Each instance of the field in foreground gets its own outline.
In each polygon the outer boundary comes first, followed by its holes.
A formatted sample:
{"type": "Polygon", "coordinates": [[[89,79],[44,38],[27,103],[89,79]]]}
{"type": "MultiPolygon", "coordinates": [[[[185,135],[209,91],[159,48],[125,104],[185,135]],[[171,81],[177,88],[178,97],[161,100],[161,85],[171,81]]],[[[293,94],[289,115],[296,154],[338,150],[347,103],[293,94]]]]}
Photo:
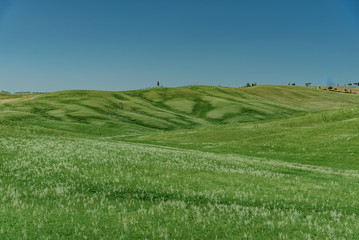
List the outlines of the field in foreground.
{"type": "MultiPolygon", "coordinates": [[[[222,117],[214,121],[209,109],[226,111],[210,102],[212,107],[201,113],[194,111],[183,114],[199,121],[198,125],[188,126],[174,123],[171,131],[150,124],[146,126],[137,122],[117,120],[109,112],[111,108],[102,113],[104,126],[92,116],[101,112],[86,111],[82,101],[90,101],[92,97],[73,95],[74,100],[67,105],[61,105],[58,98],[50,101],[47,96],[23,101],[6,102],[0,108],[4,114],[0,122],[0,239],[220,239],[359,239],[359,201],[359,173],[355,157],[359,150],[355,144],[358,137],[358,100],[355,96],[335,95],[304,89],[278,89],[263,86],[256,91],[274,92],[265,98],[253,97],[246,106],[262,103],[275,106],[269,114],[263,114],[258,119],[258,111],[246,112],[247,117],[222,117]],[[304,101],[300,109],[295,100],[288,101],[285,108],[282,99],[305,98],[312,93],[317,102],[314,107],[304,101]],[[343,100],[334,106],[325,106],[327,96],[343,100]],[[276,114],[274,109],[281,105],[287,114],[276,114]],[[54,111],[58,113],[59,120],[48,116],[54,111]],[[121,124],[133,127],[129,130],[120,128],[121,124]],[[237,123],[225,123],[229,119],[238,119],[237,123]],[[75,112],[81,117],[75,118],[68,117],[75,112]],[[275,95],[279,90],[285,94],[275,95]]],[[[179,111],[157,105],[158,109],[172,113],[179,118],[179,111]]],[[[111,110],[119,115],[131,114],[121,109],[111,110]]],[[[206,91],[200,88],[205,99],[206,91]]],[[[142,96],[146,91],[135,94],[142,96]]]]}

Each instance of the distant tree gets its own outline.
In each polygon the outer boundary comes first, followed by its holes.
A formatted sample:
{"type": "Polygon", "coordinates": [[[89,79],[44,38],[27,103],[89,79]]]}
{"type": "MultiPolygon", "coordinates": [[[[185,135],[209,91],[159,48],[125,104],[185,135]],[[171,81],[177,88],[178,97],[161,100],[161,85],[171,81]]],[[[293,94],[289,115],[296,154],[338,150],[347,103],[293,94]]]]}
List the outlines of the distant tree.
{"type": "Polygon", "coordinates": [[[328,90],[332,90],[333,88],[334,87],[330,86],[329,85],[328,90]]]}
{"type": "Polygon", "coordinates": [[[334,85],[334,81],[330,78],[326,78],[324,82],[324,85],[327,86],[333,86],[334,85]]]}
{"type": "Polygon", "coordinates": [[[307,86],[310,86],[311,84],[312,83],[308,82],[304,84],[307,86]]]}
{"type": "Polygon", "coordinates": [[[248,83],[247,82],[246,87],[250,87],[251,85],[252,84],[248,83]]]}
{"type": "Polygon", "coordinates": [[[348,86],[352,86],[352,83],[348,83],[348,86]]]}
{"type": "Polygon", "coordinates": [[[292,82],[292,86],[295,86],[297,84],[293,83],[292,82]]]}
{"type": "Polygon", "coordinates": [[[356,83],[353,84],[357,86],[359,85],[359,84],[357,81],[356,83]]]}

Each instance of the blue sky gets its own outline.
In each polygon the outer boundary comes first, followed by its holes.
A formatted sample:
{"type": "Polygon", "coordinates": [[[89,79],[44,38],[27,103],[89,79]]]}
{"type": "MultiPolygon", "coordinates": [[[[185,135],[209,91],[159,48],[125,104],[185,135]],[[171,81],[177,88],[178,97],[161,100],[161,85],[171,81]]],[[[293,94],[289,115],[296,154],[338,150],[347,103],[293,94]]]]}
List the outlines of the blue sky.
{"type": "Polygon", "coordinates": [[[161,0],[96,1],[87,0],[0,0],[0,90],[15,91],[54,91],[70,89],[126,90],[153,87],[158,80],[164,86],[173,87],[196,84],[231,86],[235,87],[244,86],[246,82],[255,82],[259,84],[286,84],[294,82],[301,86],[308,81],[320,86],[328,79],[339,84],[351,82],[359,82],[359,4],[354,0],[251,0],[241,1],[183,0],[179,1],[161,0]]]}

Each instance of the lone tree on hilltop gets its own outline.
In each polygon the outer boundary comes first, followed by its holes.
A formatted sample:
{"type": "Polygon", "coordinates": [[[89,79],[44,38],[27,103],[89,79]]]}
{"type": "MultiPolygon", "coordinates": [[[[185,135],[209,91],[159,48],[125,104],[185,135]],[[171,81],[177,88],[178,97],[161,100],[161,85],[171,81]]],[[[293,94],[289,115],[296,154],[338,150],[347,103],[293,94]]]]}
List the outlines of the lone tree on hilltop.
{"type": "Polygon", "coordinates": [[[304,84],[307,86],[310,86],[311,84],[312,83],[308,82],[304,84]]]}
{"type": "Polygon", "coordinates": [[[348,86],[352,86],[352,83],[348,83],[348,86]]]}

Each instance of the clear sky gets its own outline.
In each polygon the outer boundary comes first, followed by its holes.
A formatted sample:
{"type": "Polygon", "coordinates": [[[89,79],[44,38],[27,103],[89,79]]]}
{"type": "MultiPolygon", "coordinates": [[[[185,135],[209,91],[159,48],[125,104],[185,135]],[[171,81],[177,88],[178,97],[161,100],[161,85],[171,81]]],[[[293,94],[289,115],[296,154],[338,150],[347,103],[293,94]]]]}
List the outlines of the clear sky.
{"type": "Polygon", "coordinates": [[[355,0],[180,0],[127,0],[0,0],[0,90],[15,91],[53,91],[71,89],[125,90],[152,87],[158,80],[163,86],[172,87],[197,84],[230,86],[235,87],[244,86],[246,82],[255,82],[259,84],[286,84],[294,82],[301,86],[308,81],[320,86],[328,79],[339,84],[359,81],[359,1],[355,0]]]}

